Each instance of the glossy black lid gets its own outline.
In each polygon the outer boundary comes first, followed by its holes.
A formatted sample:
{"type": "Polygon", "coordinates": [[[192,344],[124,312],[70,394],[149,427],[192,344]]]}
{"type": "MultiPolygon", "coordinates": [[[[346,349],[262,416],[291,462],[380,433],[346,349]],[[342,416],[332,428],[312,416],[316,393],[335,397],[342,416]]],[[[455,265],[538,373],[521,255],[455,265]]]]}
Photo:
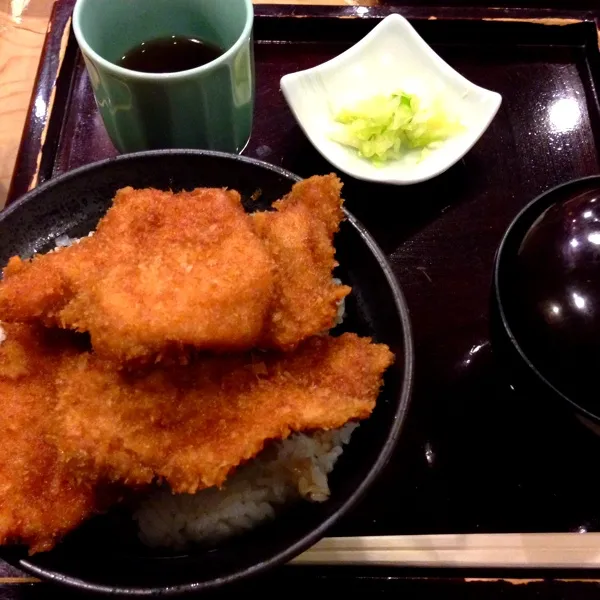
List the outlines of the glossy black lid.
{"type": "Polygon", "coordinates": [[[597,393],[597,373],[600,360],[600,205],[600,177],[590,177],[571,181],[550,190],[532,201],[512,222],[498,250],[495,268],[495,293],[503,325],[514,347],[532,372],[552,395],[562,398],[583,414],[596,419],[600,419],[600,397],[597,393]]]}

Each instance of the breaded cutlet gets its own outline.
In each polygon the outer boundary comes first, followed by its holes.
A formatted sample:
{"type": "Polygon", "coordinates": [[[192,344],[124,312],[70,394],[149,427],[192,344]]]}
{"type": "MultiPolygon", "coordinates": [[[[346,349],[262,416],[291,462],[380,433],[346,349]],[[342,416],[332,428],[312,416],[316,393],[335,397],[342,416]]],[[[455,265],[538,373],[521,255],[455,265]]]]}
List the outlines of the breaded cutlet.
{"type": "Polygon", "coordinates": [[[350,287],[337,284],[333,279],[333,271],[336,266],[334,239],[343,217],[341,192],[342,184],[338,177],[332,174],[325,176],[314,176],[297,183],[285,197],[273,204],[274,211],[257,212],[252,215],[257,231],[270,253],[275,263],[275,283],[274,300],[267,326],[259,343],[260,347],[290,350],[309,337],[331,329],[335,324],[339,304],[351,291],[350,287]]]}
{"type": "Polygon", "coordinates": [[[56,439],[64,455],[84,473],[95,472],[97,477],[134,485],[149,483],[155,479],[167,481],[174,492],[192,493],[204,488],[221,485],[236,467],[259,453],[268,440],[287,438],[292,432],[339,428],[349,421],[365,419],[371,414],[380,391],[383,373],[395,358],[388,347],[349,333],[339,337],[319,336],[309,339],[291,353],[255,352],[231,356],[202,356],[185,366],[155,367],[148,372],[130,373],[116,370],[93,354],[83,355],[60,370],[58,413],[61,426],[56,439]]]}
{"type": "Polygon", "coordinates": [[[0,344],[0,544],[17,543],[28,545],[32,553],[51,549],[61,537],[76,527],[101,506],[101,494],[95,483],[80,472],[76,473],[63,463],[57,449],[48,439],[56,425],[54,410],[56,403],[55,375],[63,360],[71,360],[79,351],[62,332],[50,332],[42,328],[16,324],[3,324],[2,336],[7,338],[0,344]]]}
{"type": "Polygon", "coordinates": [[[184,361],[191,349],[223,353],[249,350],[254,348],[291,350],[308,337],[325,332],[335,325],[338,306],[351,288],[334,283],[335,254],[334,237],[343,218],[340,180],[334,175],[312,177],[294,185],[290,193],[274,204],[274,210],[247,215],[236,191],[208,188],[176,193],[155,190],[126,188],[119,190],[110,209],[99,223],[95,233],[66,248],[26,260],[13,256],[4,271],[0,289],[0,321],[30,322],[90,333],[93,349],[101,357],[119,364],[137,365],[158,362],[171,357],[184,361]]]}
{"type": "Polygon", "coordinates": [[[236,192],[220,189],[200,188],[190,192],[173,193],[149,189],[136,190],[130,187],[118,190],[112,206],[101,220],[94,235],[68,247],[24,261],[16,257],[10,260],[0,287],[0,320],[37,322],[90,333],[93,348],[101,357],[118,362],[159,360],[166,355],[185,354],[186,347],[229,352],[252,347],[263,331],[270,309],[274,285],[273,261],[255,232],[236,192]]]}

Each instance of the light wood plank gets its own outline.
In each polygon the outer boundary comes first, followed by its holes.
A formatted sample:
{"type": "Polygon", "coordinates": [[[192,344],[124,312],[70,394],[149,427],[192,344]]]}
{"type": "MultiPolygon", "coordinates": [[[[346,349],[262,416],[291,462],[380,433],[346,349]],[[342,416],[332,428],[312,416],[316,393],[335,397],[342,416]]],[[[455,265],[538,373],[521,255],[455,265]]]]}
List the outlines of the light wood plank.
{"type": "Polygon", "coordinates": [[[0,207],[4,205],[24,124],[50,13],[53,4],[51,0],[11,0],[0,0],[0,207]]]}
{"type": "Polygon", "coordinates": [[[560,568],[579,569],[600,568],[600,533],[560,533],[520,534],[507,534],[427,535],[409,536],[326,538],[292,561],[295,565],[356,565],[419,566],[475,568],[560,568]]]}
{"type": "MultiPolygon", "coordinates": [[[[516,534],[474,534],[325,538],[293,560],[291,565],[367,565],[409,567],[446,567],[504,569],[535,569],[542,568],[581,569],[600,568],[600,533],[558,533],[516,534]]],[[[0,578],[0,583],[33,583],[35,578],[0,578]]],[[[514,578],[505,580],[515,583],[521,582],[514,578]]],[[[483,580],[475,577],[472,581],[483,580]]]]}

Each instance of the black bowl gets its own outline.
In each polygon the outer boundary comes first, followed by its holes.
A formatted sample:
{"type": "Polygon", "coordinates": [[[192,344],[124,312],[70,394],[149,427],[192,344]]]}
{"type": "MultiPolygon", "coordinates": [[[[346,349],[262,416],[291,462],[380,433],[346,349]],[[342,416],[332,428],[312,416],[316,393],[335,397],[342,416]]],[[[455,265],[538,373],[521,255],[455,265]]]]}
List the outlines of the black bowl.
{"type": "MultiPolygon", "coordinates": [[[[585,394],[588,387],[576,375],[577,371],[586,372],[585,357],[590,344],[576,344],[574,336],[569,337],[558,325],[554,326],[556,334],[540,315],[539,319],[531,318],[534,311],[522,312],[532,308],[523,299],[524,288],[531,291],[539,282],[544,292],[562,285],[567,289],[569,273],[559,273],[559,284],[555,281],[548,285],[544,274],[552,271],[554,262],[532,270],[530,262],[527,273],[538,278],[529,286],[523,286],[523,247],[530,261],[532,256],[543,256],[548,247],[532,255],[532,239],[540,240],[540,224],[549,232],[547,223],[573,202],[600,194],[600,175],[570,181],[551,189],[537,197],[520,212],[509,226],[498,248],[495,258],[491,307],[491,335],[494,348],[507,370],[512,385],[516,391],[536,402],[541,407],[551,407],[574,414],[587,425],[600,424],[600,402],[595,401],[591,394],[585,394]],[[578,368],[560,369],[561,359],[571,366],[582,360],[578,368]],[[563,344],[565,340],[573,341],[571,345],[563,344]],[[536,237],[531,236],[535,225],[536,237]]],[[[566,238],[573,214],[570,213],[568,225],[554,220],[553,230],[566,238]]],[[[569,316],[566,327],[578,327],[580,332],[588,323],[569,316]]],[[[587,270],[579,275],[586,277],[597,269],[593,255],[587,270]]],[[[554,252],[558,243],[554,238],[553,253],[545,255],[560,261],[559,251],[554,252]]],[[[540,298],[534,294],[536,302],[540,298]]]]}
{"type": "MultiPolygon", "coordinates": [[[[139,543],[130,515],[117,510],[92,520],[70,535],[54,550],[29,557],[21,548],[3,548],[3,557],[13,564],[41,578],[91,591],[132,595],[166,594],[173,595],[209,589],[253,575],[290,560],[320,539],[328,529],[358,501],[385,466],[395,447],[407,413],[413,378],[413,346],[408,311],[401,291],[383,254],[364,227],[347,212],[336,242],[339,265],[336,275],[354,288],[347,301],[347,317],[339,330],[350,330],[388,344],[398,359],[386,374],[384,388],[372,416],[357,429],[330,477],[331,498],[323,504],[302,503],[293,506],[273,522],[210,550],[198,548],[183,555],[151,552],[139,543]]],[[[227,186],[238,190],[246,202],[258,188],[262,191],[259,202],[252,202],[252,207],[266,207],[289,190],[298,177],[284,170],[256,160],[213,152],[170,150],[138,153],[96,163],[70,172],[36,188],[0,214],[0,264],[4,265],[12,255],[30,255],[35,251],[44,252],[53,247],[55,238],[63,234],[75,237],[87,234],[106,211],[116,190],[127,185],[178,190],[204,186],[227,186]]]]}

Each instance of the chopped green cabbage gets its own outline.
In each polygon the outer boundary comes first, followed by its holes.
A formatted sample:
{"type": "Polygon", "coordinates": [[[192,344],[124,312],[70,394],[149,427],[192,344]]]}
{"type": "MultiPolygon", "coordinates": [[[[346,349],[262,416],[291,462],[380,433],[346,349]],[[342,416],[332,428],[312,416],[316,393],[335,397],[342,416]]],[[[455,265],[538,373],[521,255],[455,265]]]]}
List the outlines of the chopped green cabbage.
{"type": "Polygon", "coordinates": [[[428,102],[414,95],[399,91],[387,96],[378,95],[343,109],[333,117],[339,125],[330,134],[332,139],[342,144],[356,149],[359,155],[379,164],[389,160],[400,158],[410,150],[421,149],[419,161],[423,159],[432,148],[464,129],[459,119],[444,108],[443,103],[439,97],[428,102]]]}

